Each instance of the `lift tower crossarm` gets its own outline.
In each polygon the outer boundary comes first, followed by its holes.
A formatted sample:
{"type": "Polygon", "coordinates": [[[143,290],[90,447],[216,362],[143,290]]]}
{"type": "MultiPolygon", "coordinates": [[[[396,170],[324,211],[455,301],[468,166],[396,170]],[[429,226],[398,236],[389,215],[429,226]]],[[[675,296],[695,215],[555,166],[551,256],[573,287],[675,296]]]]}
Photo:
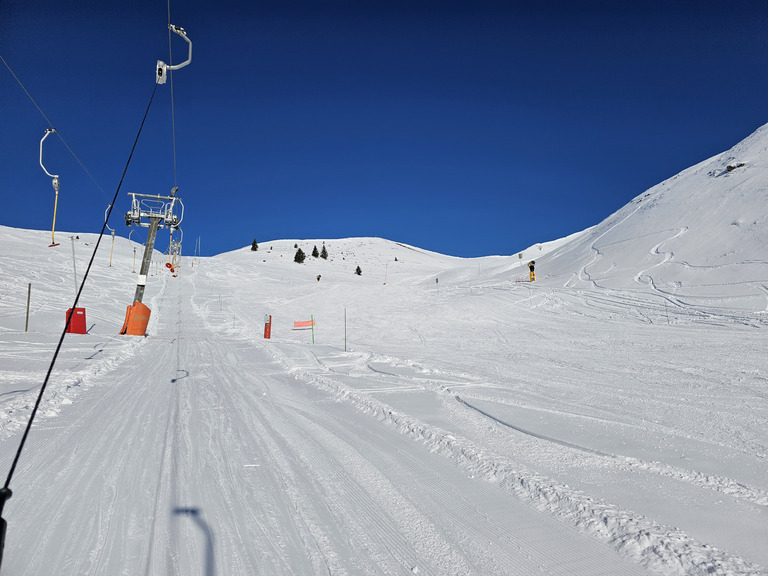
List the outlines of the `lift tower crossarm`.
{"type": "Polygon", "coordinates": [[[160,226],[178,227],[183,218],[184,205],[181,199],[175,196],[177,188],[173,189],[170,196],[153,195],[133,193],[129,193],[132,198],[131,210],[125,214],[126,225],[130,226],[134,224],[143,227],[147,227],[150,225],[144,221],[158,216],[162,221],[160,226]],[[180,212],[178,216],[174,213],[177,202],[180,207],[180,212]]]}

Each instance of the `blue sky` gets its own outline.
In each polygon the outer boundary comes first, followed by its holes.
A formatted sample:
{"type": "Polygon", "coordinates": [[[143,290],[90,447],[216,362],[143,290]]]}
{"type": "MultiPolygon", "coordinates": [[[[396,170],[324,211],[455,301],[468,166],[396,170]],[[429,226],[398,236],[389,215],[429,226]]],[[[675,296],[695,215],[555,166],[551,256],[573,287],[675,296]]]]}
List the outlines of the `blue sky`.
{"type": "MultiPolygon", "coordinates": [[[[183,253],[191,255],[199,237],[204,256],[275,239],[377,236],[460,257],[515,253],[537,242],[553,240],[594,225],[651,186],[731,146],[768,121],[768,4],[762,1],[678,2],[357,0],[353,1],[170,1],[172,22],[185,28],[194,46],[192,65],[173,73],[176,161],[174,172],[170,85],[159,86],[110,222],[123,237],[129,234],[122,217],[129,207],[128,192],[166,195],[175,184],[185,204],[183,253]]],[[[94,179],[90,178],[58,138],[48,137],[43,148],[46,167],[61,178],[56,230],[97,232],[117,186],[152,91],[156,59],[169,61],[166,2],[139,0],[128,2],[3,0],[0,4],[0,53],[94,179]]],[[[38,165],[39,143],[49,125],[6,68],[0,62],[0,224],[50,232],[54,195],[50,180],[38,165]]],[[[172,37],[173,63],[186,58],[186,43],[172,37]]]]}

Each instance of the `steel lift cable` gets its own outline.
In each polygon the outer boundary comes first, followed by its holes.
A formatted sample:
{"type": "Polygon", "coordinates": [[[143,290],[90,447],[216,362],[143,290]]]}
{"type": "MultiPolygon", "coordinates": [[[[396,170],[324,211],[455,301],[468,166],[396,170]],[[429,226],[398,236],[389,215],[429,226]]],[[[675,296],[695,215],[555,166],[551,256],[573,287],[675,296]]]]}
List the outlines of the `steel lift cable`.
{"type": "MultiPolygon", "coordinates": [[[[156,62],[156,81],[150,98],[119,183],[105,215],[104,222],[79,288],[76,293],[72,309],[76,308],[94,261],[110,217],[127,172],[154,98],[158,84],[164,84],[168,72],[187,66],[191,62],[192,50],[192,43],[187,37],[183,28],[168,23],[169,30],[179,35],[188,43],[189,49],[188,60],[177,65],[167,65],[161,61],[156,62]]],[[[21,440],[4,485],[0,490],[0,568],[2,563],[7,526],[7,522],[2,516],[5,503],[12,495],[10,484],[44,394],[70,324],[73,315],[68,315],[67,319],[36,401],[21,440]]],[[[5,59],[0,55],[1,60],[48,123],[52,131],[55,131],[52,124],[5,59]]],[[[67,148],[102,192],[105,193],[67,144],[62,140],[67,148]]],[[[175,130],[174,132],[174,170],[175,168],[175,130]]],[[[168,9],[170,18],[170,3],[168,9]]]]}
{"type": "MultiPolygon", "coordinates": [[[[67,319],[36,401],[21,440],[4,485],[0,490],[0,566],[1,568],[7,526],[7,522],[2,516],[3,509],[6,502],[12,495],[10,484],[17,465],[47,386],[72,318],[73,314],[69,314],[67,319]]],[[[157,82],[153,90],[119,183],[109,207],[99,236],[95,245],[88,265],[75,297],[72,309],[76,308],[93,263],[112,211],[129,166],[157,89],[157,82]]]]}
{"type": "MultiPolygon", "coordinates": [[[[171,72],[170,77],[170,88],[171,110],[172,139],[173,155],[173,163],[174,187],[178,187],[177,178],[177,163],[176,150],[175,127],[174,91],[173,80],[173,75],[171,72]]],[[[169,61],[172,65],[173,60],[172,55],[172,26],[170,4],[170,0],[167,0],[168,28],[169,61]]]]}
{"type": "Polygon", "coordinates": [[[34,105],[48,124],[50,130],[56,133],[59,138],[69,152],[99,190],[105,198],[109,198],[107,194],[87,168],[64,139],[59,131],[55,129],[52,123],[18,77],[5,59],[0,54],[0,59],[30,100],[34,105]]]}

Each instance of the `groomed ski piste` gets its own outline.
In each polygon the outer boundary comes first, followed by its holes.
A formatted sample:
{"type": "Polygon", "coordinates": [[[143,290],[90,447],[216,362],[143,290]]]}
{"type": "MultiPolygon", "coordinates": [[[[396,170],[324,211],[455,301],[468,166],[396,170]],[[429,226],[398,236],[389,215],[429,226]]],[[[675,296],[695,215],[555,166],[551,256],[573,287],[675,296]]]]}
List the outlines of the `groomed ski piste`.
{"type": "MultiPolygon", "coordinates": [[[[475,575],[768,574],[768,355],[768,270],[766,212],[768,130],[765,126],[734,148],[666,180],[589,230],[503,256],[457,259],[381,238],[274,240],[209,258],[184,258],[174,278],[158,252],[143,301],[153,310],[145,338],[117,335],[137,283],[132,264],[134,244],[118,236],[110,265],[109,239],[105,237],[79,305],[86,309],[88,334],[68,334],[11,486],[14,493],[4,509],[8,528],[3,575],[359,575],[475,575]],[[293,330],[294,322],[315,319],[314,330],[293,330]],[[537,282],[528,282],[527,261],[536,260],[537,282]],[[273,316],[271,339],[264,339],[265,314],[273,316]],[[297,245],[308,255],[303,265],[293,262],[297,245]],[[309,255],[326,244],[328,260],[309,255]]],[[[96,239],[95,234],[59,232],[61,246],[48,248],[47,232],[0,228],[0,463],[7,472],[74,298],[71,236],[75,236],[77,270],[82,274],[96,239]],[[31,282],[29,329],[25,331],[27,293],[31,282]]]]}

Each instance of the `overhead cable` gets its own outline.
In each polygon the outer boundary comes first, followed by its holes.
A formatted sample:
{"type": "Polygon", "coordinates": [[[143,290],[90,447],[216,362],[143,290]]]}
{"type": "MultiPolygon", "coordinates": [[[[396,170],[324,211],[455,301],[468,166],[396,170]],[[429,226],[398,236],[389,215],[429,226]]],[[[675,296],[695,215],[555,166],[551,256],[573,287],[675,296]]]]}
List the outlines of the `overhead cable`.
{"type": "Polygon", "coordinates": [[[60,132],[56,129],[53,124],[38,104],[13,70],[7,61],[0,54],[0,59],[25,93],[43,117],[51,130],[55,132],[64,145],[76,161],[88,176],[94,184],[106,199],[108,197],[106,193],[76,154],[64,139],[60,132]]]}
{"type": "MultiPolygon", "coordinates": [[[[47,386],[65,337],[70,325],[73,314],[69,314],[44,380],[10,469],[4,485],[0,490],[0,566],[1,564],[7,523],[2,517],[2,513],[5,502],[11,497],[12,493],[9,487],[14,473],[47,386]]],[[[110,216],[126,174],[154,97],[157,87],[156,83],[154,88],[120,180],[107,213],[99,236],[94,247],[90,260],[78,290],[76,294],[72,309],[76,308],[96,255],[110,216]]]]}

